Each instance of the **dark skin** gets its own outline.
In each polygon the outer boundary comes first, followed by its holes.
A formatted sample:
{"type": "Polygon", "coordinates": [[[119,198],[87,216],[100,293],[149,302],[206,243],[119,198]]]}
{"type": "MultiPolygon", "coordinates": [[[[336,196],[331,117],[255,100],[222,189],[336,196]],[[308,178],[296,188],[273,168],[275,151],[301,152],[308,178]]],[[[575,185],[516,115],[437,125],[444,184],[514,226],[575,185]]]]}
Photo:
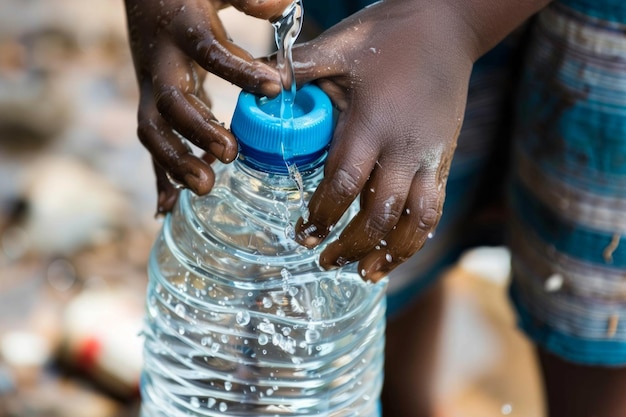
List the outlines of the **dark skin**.
{"type": "MultiPolygon", "coordinates": [[[[447,177],[463,117],[468,81],[473,62],[529,16],[547,4],[547,0],[509,1],[485,0],[450,0],[438,2],[423,0],[386,0],[355,14],[313,40],[293,50],[298,84],[316,80],[330,96],[341,113],[325,169],[325,178],[309,203],[309,222],[298,224],[298,240],[309,248],[321,243],[352,201],[360,194],[362,207],[338,240],[329,244],[320,258],[321,266],[330,269],[349,262],[357,262],[364,279],[378,280],[419,250],[435,228],[441,215],[447,177]],[[382,250],[376,249],[382,239],[388,243],[382,250]],[[383,84],[380,74],[389,74],[383,84]]],[[[207,70],[249,91],[274,97],[280,91],[278,74],[274,67],[260,62],[230,41],[216,13],[229,3],[215,0],[126,0],[131,45],[140,88],[138,136],[153,156],[158,188],[158,213],[164,213],[172,208],[179,192],[167,177],[201,195],[208,193],[215,180],[209,163],[216,158],[229,163],[237,156],[236,138],[213,117],[202,83],[207,70]],[[188,150],[187,140],[206,151],[205,157],[199,159],[188,150]]],[[[275,19],[289,2],[282,0],[235,0],[232,5],[254,16],[275,19]]]]}
{"type": "Polygon", "coordinates": [[[480,0],[466,1],[389,0],[372,5],[349,17],[306,44],[298,46],[293,51],[298,84],[316,80],[341,111],[325,168],[325,177],[309,203],[310,219],[297,225],[298,239],[304,246],[312,247],[321,243],[352,201],[360,195],[361,209],[336,241],[330,243],[320,257],[320,264],[328,270],[350,262],[359,262],[358,269],[364,278],[376,281],[386,275],[420,249],[438,224],[445,196],[445,187],[465,108],[467,88],[473,62],[529,16],[546,5],[548,1],[496,1],[480,0]]]}
{"type": "MultiPolygon", "coordinates": [[[[211,72],[246,90],[264,95],[275,96],[280,90],[278,72],[273,68],[254,60],[252,56],[230,40],[217,14],[218,9],[228,6],[227,2],[212,0],[125,0],[130,44],[140,90],[140,100],[138,116],[138,137],[152,155],[157,182],[158,194],[157,213],[164,213],[171,210],[178,196],[178,190],[171,182],[176,182],[200,195],[207,194],[213,186],[214,176],[210,163],[217,159],[225,163],[231,162],[237,157],[237,141],[230,131],[222,126],[210,110],[210,101],[203,88],[203,83],[207,73],[211,72]],[[187,144],[187,140],[207,152],[202,158],[194,157],[187,144]]],[[[245,11],[263,18],[274,18],[290,2],[285,0],[255,1],[254,7],[245,1],[230,2],[245,11]]]]}
{"type": "MultiPolygon", "coordinates": [[[[320,262],[326,269],[357,261],[365,279],[379,280],[421,248],[439,221],[445,194],[445,186],[464,112],[468,80],[474,61],[530,16],[548,4],[548,0],[385,0],[352,16],[293,51],[298,84],[316,81],[329,95],[341,113],[325,167],[325,177],[309,203],[309,221],[297,223],[298,241],[310,247],[320,244],[351,202],[360,195],[361,209],[342,234],[323,251],[320,262]]],[[[261,62],[230,41],[216,11],[230,4],[253,16],[274,21],[291,1],[281,0],[162,0],[126,0],[130,40],[140,91],[138,136],[153,157],[158,191],[158,213],[171,211],[179,192],[169,178],[200,195],[210,192],[215,178],[209,163],[217,159],[228,164],[237,155],[237,140],[214,118],[202,82],[209,71],[248,91],[274,97],[280,90],[279,76],[271,61],[261,62]],[[207,152],[198,159],[188,149],[187,140],[207,152]]],[[[541,351],[540,355],[551,417],[614,417],[626,414],[626,370],[577,366],[541,351]]],[[[390,324],[385,393],[385,416],[426,416],[431,414],[427,392],[431,372],[414,372],[391,360],[415,353],[421,341],[436,338],[437,326],[415,323],[413,316],[428,317],[441,311],[440,290],[431,290],[409,315],[390,324]],[[421,336],[410,340],[402,337],[410,332],[421,336]],[[411,386],[421,393],[417,395],[405,389],[411,386]]],[[[432,350],[423,355],[431,365],[432,350]]],[[[410,363],[420,370],[419,357],[410,363]]]]}

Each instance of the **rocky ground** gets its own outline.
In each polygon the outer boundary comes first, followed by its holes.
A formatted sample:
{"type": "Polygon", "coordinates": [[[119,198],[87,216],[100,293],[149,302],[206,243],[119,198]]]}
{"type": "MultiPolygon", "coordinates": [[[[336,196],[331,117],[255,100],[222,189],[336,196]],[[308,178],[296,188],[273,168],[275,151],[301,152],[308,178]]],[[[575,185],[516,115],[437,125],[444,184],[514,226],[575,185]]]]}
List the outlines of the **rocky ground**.
{"type": "MultiPolygon", "coordinates": [[[[0,0],[0,415],[10,417],[26,416],[91,417],[136,416],[138,373],[141,366],[141,341],[138,335],[141,326],[148,251],[160,224],[154,217],[155,194],[149,156],[135,137],[137,91],[126,40],[122,1],[105,0],[0,0]]],[[[506,249],[469,253],[461,264],[447,274],[450,295],[439,385],[441,417],[541,416],[539,390],[529,347],[516,330],[504,293],[507,276],[506,249]]],[[[223,16],[232,37],[255,55],[265,54],[272,39],[270,26],[227,10],[223,16]]],[[[212,77],[207,84],[219,118],[228,124],[237,89],[212,77]]]]}

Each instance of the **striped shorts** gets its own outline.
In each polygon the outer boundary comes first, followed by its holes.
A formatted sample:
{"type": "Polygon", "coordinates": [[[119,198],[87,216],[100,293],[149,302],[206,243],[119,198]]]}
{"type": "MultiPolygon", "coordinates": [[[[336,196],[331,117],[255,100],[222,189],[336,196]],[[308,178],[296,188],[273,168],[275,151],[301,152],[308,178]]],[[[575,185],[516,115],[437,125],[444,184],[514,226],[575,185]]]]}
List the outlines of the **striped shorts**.
{"type": "Polygon", "coordinates": [[[564,359],[581,364],[604,366],[626,366],[626,3],[622,0],[562,0],[551,5],[537,16],[529,43],[516,105],[512,168],[510,240],[513,276],[510,294],[518,313],[520,326],[538,346],[564,359]]]}

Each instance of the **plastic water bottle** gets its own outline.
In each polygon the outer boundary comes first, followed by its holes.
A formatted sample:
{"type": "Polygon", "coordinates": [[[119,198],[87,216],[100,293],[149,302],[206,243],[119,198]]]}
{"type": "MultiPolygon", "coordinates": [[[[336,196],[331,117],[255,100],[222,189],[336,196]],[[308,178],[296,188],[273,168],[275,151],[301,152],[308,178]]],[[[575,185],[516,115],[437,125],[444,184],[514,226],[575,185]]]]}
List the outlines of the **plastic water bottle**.
{"type": "MultiPolygon", "coordinates": [[[[332,135],[332,108],[328,98],[318,87],[306,86],[297,93],[294,108],[294,118],[286,130],[279,117],[280,100],[270,100],[245,93],[240,95],[231,126],[240,143],[240,156],[233,164],[223,166],[217,173],[217,182],[209,195],[200,197],[183,190],[174,212],[167,217],[150,256],[142,385],[142,417],[211,416],[379,416],[379,396],[382,384],[385,316],[385,280],[376,284],[364,282],[352,265],[335,271],[324,271],[317,265],[320,249],[308,250],[294,242],[292,224],[302,213],[302,202],[313,192],[321,177],[327,145],[332,135]],[[289,164],[297,164],[296,174],[289,164]],[[286,148],[289,153],[287,165],[285,159],[286,148]]],[[[345,218],[334,229],[330,238],[336,237],[345,224],[345,218]]]]}

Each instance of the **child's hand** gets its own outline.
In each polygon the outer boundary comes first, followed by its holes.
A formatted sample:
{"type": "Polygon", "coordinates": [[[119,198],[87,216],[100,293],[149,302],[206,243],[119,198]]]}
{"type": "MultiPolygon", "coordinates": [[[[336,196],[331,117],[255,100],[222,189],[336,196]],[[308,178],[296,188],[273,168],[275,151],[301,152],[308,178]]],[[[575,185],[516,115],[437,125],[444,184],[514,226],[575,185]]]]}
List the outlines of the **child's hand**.
{"type": "MultiPolygon", "coordinates": [[[[251,55],[230,41],[218,17],[217,10],[226,6],[229,2],[214,0],[125,0],[131,47],[140,90],[140,100],[138,116],[138,136],[153,157],[158,189],[158,212],[170,211],[176,199],[179,191],[171,183],[170,178],[199,194],[207,194],[213,186],[214,175],[209,163],[216,158],[224,162],[231,162],[237,156],[237,144],[233,135],[216,120],[210,109],[210,102],[202,87],[207,70],[249,91],[270,96],[276,95],[280,91],[279,76],[276,70],[254,59],[251,55]],[[187,139],[208,153],[202,158],[195,157],[187,146],[187,139]]],[[[234,0],[229,3],[251,15],[269,19],[280,15],[290,0],[270,0],[260,3],[256,1],[234,0]]]]}
{"type": "Polygon", "coordinates": [[[331,242],[321,255],[320,265],[329,268],[360,260],[359,270],[364,278],[378,280],[419,250],[437,225],[442,213],[446,183],[464,112],[469,78],[474,60],[496,43],[539,6],[540,0],[525,9],[516,1],[465,0],[429,1],[386,0],[375,4],[344,20],[315,39],[293,49],[298,84],[315,80],[329,95],[341,112],[325,168],[325,177],[309,203],[310,216],[307,222],[300,221],[297,226],[298,241],[310,248],[319,244],[353,201],[360,193],[361,209],[336,241],[331,242]],[[498,4],[517,10],[517,17],[511,12],[498,4]]]}

